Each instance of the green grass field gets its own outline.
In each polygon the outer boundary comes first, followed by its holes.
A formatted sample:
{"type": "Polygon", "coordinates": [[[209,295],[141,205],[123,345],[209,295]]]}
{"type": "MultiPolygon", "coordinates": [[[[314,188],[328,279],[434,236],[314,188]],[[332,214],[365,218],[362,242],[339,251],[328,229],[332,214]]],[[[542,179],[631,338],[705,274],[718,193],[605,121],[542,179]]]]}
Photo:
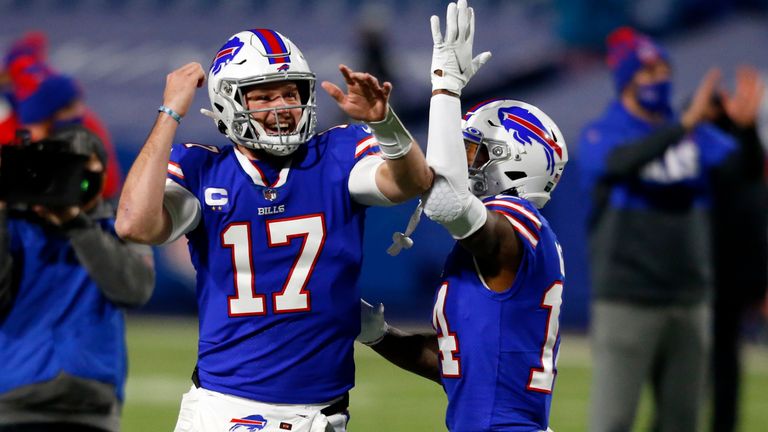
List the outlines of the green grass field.
{"type": "MultiPolygon", "coordinates": [[[[123,418],[123,430],[128,432],[173,431],[181,396],[190,386],[189,376],[194,365],[197,339],[196,321],[189,319],[131,317],[128,322],[128,338],[130,365],[126,401],[123,418]]],[[[386,362],[366,347],[358,344],[356,348],[357,384],[351,395],[351,431],[445,431],[443,418],[446,401],[443,391],[438,385],[406,372],[386,362]]],[[[563,338],[558,366],[559,373],[556,384],[550,426],[557,432],[585,432],[591,373],[588,345],[584,335],[566,334],[563,338]]],[[[747,352],[746,376],[743,388],[742,432],[765,432],[768,428],[768,349],[751,347],[747,352]]],[[[650,403],[646,396],[641,405],[635,430],[648,430],[650,403]]]]}

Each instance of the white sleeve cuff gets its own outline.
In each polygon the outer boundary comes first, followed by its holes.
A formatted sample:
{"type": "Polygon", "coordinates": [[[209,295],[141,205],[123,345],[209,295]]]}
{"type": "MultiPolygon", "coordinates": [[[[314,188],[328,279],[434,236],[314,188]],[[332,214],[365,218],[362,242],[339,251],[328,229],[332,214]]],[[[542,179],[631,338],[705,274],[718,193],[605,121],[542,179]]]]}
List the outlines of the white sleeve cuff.
{"type": "Polygon", "coordinates": [[[376,182],[376,175],[379,168],[385,161],[377,156],[366,156],[355,164],[350,174],[348,184],[348,188],[351,196],[354,201],[360,204],[368,206],[391,206],[395,204],[384,195],[379,188],[376,182]]]}
{"type": "Polygon", "coordinates": [[[169,214],[172,225],[172,230],[170,236],[163,244],[171,243],[192,230],[198,225],[201,217],[201,205],[198,199],[189,191],[177,183],[170,179],[166,179],[163,206],[169,214]]]}

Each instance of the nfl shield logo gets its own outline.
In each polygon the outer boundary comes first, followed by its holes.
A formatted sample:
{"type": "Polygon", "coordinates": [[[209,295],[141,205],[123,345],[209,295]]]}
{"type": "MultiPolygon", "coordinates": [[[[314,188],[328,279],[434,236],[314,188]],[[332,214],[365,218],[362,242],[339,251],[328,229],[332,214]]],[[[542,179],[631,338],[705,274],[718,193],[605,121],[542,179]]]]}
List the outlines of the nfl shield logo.
{"type": "Polygon", "coordinates": [[[270,201],[274,201],[277,197],[277,190],[272,188],[267,188],[263,190],[263,195],[266,200],[270,201]]]}

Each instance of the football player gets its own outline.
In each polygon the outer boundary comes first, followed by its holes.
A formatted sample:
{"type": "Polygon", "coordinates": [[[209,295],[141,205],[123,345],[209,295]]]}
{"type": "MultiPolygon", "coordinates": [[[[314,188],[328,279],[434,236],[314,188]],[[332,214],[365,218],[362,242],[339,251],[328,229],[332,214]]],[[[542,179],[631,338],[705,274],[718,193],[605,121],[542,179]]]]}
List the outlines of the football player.
{"type": "Polygon", "coordinates": [[[340,66],[348,93],[328,81],[321,84],[347,115],[363,124],[343,125],[315,134],[315,77],[298,47],[281,33],[267,29],[254,29],[235,34],[220,48],[209,69],[207,83],[212,110],[202,110],[234,145],[222,147],[195,143],[171,145],[182,118],[189,110],[196,87],[201,87],[206,77],[199,63],[190,63],[169,74],[158,118],[129,174],[120,201],[116,230],[123,237],[150,244],[168,243],[186,234],[197,275],[197,291],[200,320],[198,358],[191,389],[183,398],[176,431],[215,431],[244,429],[305,431],[346,430],[348,391],[354,384],[353,342],[360,328],[358,275],[361,267],[364,218],[367,206],[399,203],[426,191],[433,179],[423,154],[387,103],[392,84],[380,84],[375,77],[340,66]]]}
{"type": "Polygon", "coordinates": [[[551,228],[538,210],[547,203],[563,172],[568,157],[565,142],[555,122],[534,106],[507,98],[480,103],[466,113],[462,125],[459,94],[483,54],[472,60],[472,18],[452,15],[449,8],[445,39],[440,32],[439,20],[433,16],[433,93],[430,109],[427,161],[436,172],[435,183],[424,200],[424,211],[430,219],[442,224],[458,242],[448,258],[435,296],[432,321],[436,334],[408,334],[385,324],[382,304],[377,309],[362,303],[363,328],[359,339],[389,360],[406,369],[441,383],[448,397],[446,424],[450,431],[547,431],[559,343],[558,326],[565,276],[561,249],[551,228]]]}

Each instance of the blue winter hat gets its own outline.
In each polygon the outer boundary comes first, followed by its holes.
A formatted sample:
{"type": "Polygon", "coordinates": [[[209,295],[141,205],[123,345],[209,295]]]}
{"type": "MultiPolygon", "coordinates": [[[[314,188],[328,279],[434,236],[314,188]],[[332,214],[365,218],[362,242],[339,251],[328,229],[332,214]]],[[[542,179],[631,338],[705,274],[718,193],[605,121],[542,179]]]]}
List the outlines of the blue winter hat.
{"type": "Polygon", "coordinates": [[[22,124],[29,124],[38,123],[50,118],[59,110],[65,107],[81,97],[81,93],[78,83],[72,78],[65,75],[54,75],[45,79],[36,90],[27,98],[19,102],[18,106],[19,114],[19,118],[22,124]]]}
{"type": "Polygon", "coordinates": [[[669,62],[668,52],[660,45],[646,35],[640,33],[629,27],[620,27],[609,34],[606,39],[607,51],[607,63],[613,74],[616,89],[619,94],[632,79],[636,72],[645,65],[659,61],[669,62]]]}

